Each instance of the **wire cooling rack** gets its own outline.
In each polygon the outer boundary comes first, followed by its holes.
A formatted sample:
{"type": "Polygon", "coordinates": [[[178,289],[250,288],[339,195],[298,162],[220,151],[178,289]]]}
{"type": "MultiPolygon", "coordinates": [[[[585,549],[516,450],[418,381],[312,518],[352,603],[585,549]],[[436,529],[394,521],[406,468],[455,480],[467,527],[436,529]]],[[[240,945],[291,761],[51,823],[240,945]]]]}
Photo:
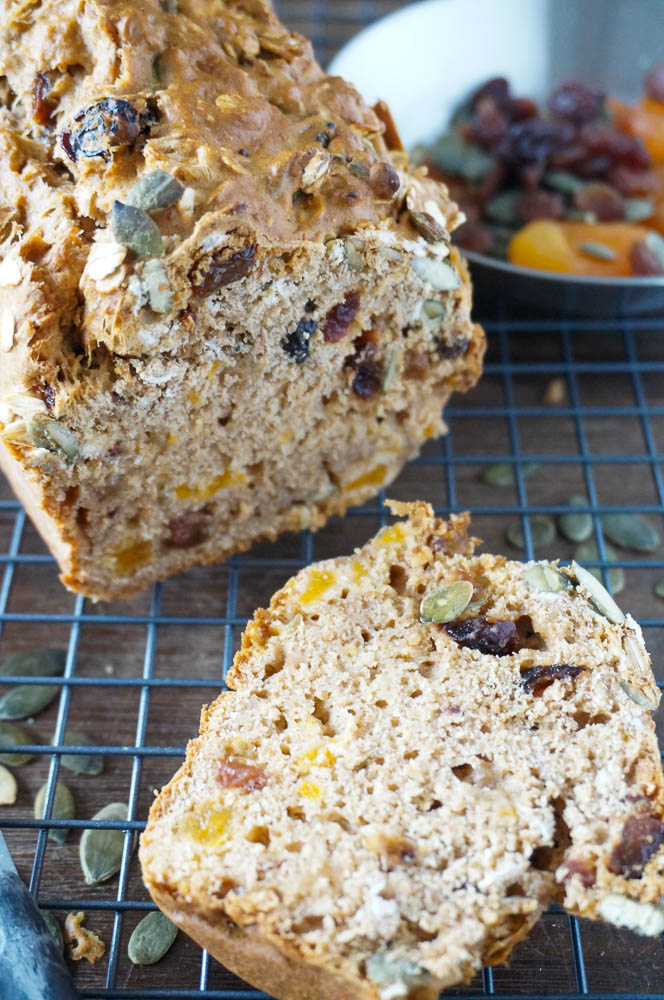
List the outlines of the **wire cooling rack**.
{"type": "MultiPolygon", "coordinates": [[[[59,584],[55,564],[6,485],[0,479],[0,662],[12,651],[42,645],[67,649],[59,699],[30,724],[35,742],[20,748],[35,754],[33,762],[14,771],[20,788],[16,805],[0,808],[0,821],[17,866],[41,905],[61,921],[69,911],[85,910],[87,924],[106,944],[106,956],[94,966],[79,961],[73,971],[83,998],[203,998],[221,1000],[257,1000],[265,996],[236,979],[181,934],[165,959],[151,968],[134,967],[127,958],[127,943],[134,925],[152,908],[142,884],[134,846],[156,789],[168,780],[181,760],[187,739],[196,733],[200,706],[217,695],[246,621],[292,573],[313,560],[347,553],[388,521],[381,497],[316,534],[289,535],[218,566],[193,570],[127,602],[97,605],[67,593],[59,584]],[[124,854],[119,875],[102,886],[86,887],[78,861],[78,842],[83,829],[98,825],[125,830],[124,854]],[[50,816],[57,779],[67,782],[77,800],[75,821],[33,820],[32,803],[38,787],[47,782],[46,816],[50,816]],[[64,753],[101,753],[105,770],[97,777],[83,777],[62,769],[59,757],[64,753]],[[96,824],[88,819],[111,800],[128,803],[128,822],[96,824]],[[86,730],[98,746],[65,746],[63,741],[72,728],[86,730]],[[59,826],[70,830],[63,846],[48,839],[48,831],[59,826]]],[[[533,515],[563,513],[569,494],[584,494],[594,525],[598,566],[610,588],[609,568],[622,567],[627,584],[619,599],[642,623],[659,682],[664,681],[664,602],[653,593],[653,584],[664,575],[664,548],[644,557],[621,551],[613,564],[601,534],[601,514],[613,511],[640,512],[661,532],[664,514],[664,321],[649,319],[580,320],[565,316],[546,319],[496,313],[483,317],[490,343],[483,381],[468,396],[456,396],[447,411],[449,434],[441,442],[431,442],[388,490],[396,499],[428,498],[440,513],[468,509],[487,549],[519,557],[505,542],[504,531],[516,519],[522,520],[527,558],[533,555],[531,527],[533,515]],[[498,462],[513,465],[514,483],[499,489],[483,482],[482,470],[498,462]]],[[[487,969],[468,986],[448,993],[463,998],[490,995],[524,1000],[631,997],[664,1000],[664,951],[661,940],[642,939],[603,925],[572,919],[553,907],[514,953],[510,968],[487,969]]],[[[400,4],[314,0],[281,4],[285,19],[314,38],[323,59],[366,21],[400,4]]],[[[574,547],[559,538],[536,555],[571,559],[574,547]]]]}

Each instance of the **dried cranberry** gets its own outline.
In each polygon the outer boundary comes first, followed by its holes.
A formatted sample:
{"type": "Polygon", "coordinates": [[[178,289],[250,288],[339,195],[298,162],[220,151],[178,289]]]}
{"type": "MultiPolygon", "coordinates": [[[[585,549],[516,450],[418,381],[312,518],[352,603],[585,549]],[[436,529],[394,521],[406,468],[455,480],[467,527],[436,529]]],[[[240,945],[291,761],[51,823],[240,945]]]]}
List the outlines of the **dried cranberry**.
{"type": "Polygon", "coordinates": [[[326,342],[337,342],[345,336],[359,309],[361,296],[359,292],[351,292],[346,296],[345,300],[332,308],[327,314],[323,334],[326,342]]]}
{"type": "Polygon", "coordinates": [[[208,263],[202,278],[198,284],[194,286],[194,292],[200,298],[208,296],[217,290],[247,276],[254,267],[256,250],[254,246],[248,246],[227,257],[213,257],[208,263]]]}
{"type": "Polygon", "coordinates": [[[508,80],[504,77],[495,77],[488,80],[475,91],[470,100],[470,105],[474,109],[480,101],[488,97],[490,98],[499,106],[505,105],[510,99],[510,89],[508,80]]]}
{"type": "Polygon", "coordinates": [[[382,377],[382,366],[378,363],[372,360],[365,360],[360,363],[352,383],[352,389],[360,398],[369,399],[377,392],[381,385],[382,377]]]}
{"type": "Polygon", "coordinates": [[[630,248],[629,255],[634,275],[643,276],[652,276],[664,274],[664,269],[658,256],[644,241],[635,241],[630,248]]]}
{"type": "Polygon", "coordinates": [[[218,760],[217,781],[223,788],[239,788],[246,792],[261,790],[267,783],[268,779],[263,766],[250,764],[237,760],[227,758],[218,760]]]}
{"type": "Polygon", "coordinates": [[[565,206],[563,198],[560,194],[539,189],[535,189],[521,192],[516,199],[516,210],[520,219],[524,222],[528,222],[538,219],[562,219],[565,214],[565,206]]]}
{"type": "Polygon", "coordinates": [[[33,85],[32,95],[33,107],[33,118],[37,124],[47,126],[52,124],[52,116],[54,111],[57,106],[57,102],[48,97],[51,87],[47,74],[42,72],[38,72],[35,77],[33,85]]]}
{"type": "Polygon", "coordinates": [[[573,665],[563,664],[554,664],[535,667],[528,671],[522,681],[523,688],[526,693],[531,694],[535,697],[540,697],[545,689],[557,680],[574,679],[586,668],[573,665]]]}
{"type": "Polygon", "coordinates": [[[635,879],[640,877],[646,864],[664,842],[664,824],[655,816],[651,814],[642,814],[629,817],[625,823],[622,832],[620,841],[614,847],[610,857],[608,868],[614,874],[622,875],[628,879],[635,879]]]}
{"type": "Polygon", "coordinates": [[[210,521],[209,515],[202,511],[187,511],[170,521],[168,525],[169,534],[165,543],[168,547],[181,548],[190,548],[202,543],[207,539],[210,521]]]}
{"type": "Polygon", "coordinates": [[[634,169],[621,165],[613,166],[606,179],[625,197],[635,197],[645,196],[651,193],[655,185],[655,175],[651,169],[634,169]]]}
{"type": "Polygon", "coordinates": [[[377,199],[390,201],[398,191],[401,185],[400,179],[396,171],[391,165],[384,161],[378,161],[371,166],[369,174],[370,184],[374,195],[377,199]]]}
{"type": "Polygon", "coordinates": [[[70,159],[75,162],[82,157],[87,158],[100,157],[108,162],[114,149],[124,146],[131,146],[141,133],[145,131],[155,120],[150,110],[141,116],[131,103],[123,99],[105,98],[81,112],[74,118],[74,126],[61,136],[61,144],[70,159]]]}
{"type": "Polygon", "coordinates": [[[294,360],[297,364],[301,364],[307,359],[309,352],[310,340],[316,330],[318,325],[316,320],[307,320],[301,319],[295,330],[291,332],[281,341],[281,345],[286,354],[294,360]]]}
{"type": "Polygon", "coordinates": [[[595,874],[588,864],[580,860],[570,858],[564,862],[564,868],[567,870],[563,876],[563,882],[568,881],[575,874],[580,876],[582,886],[586,889],[591,888],[595,883],[596,879],[595,874]]]}
{"type": "Polygon", "coordinates": [[[483,615],[463,620],[462,622],[449,624],[445,626],[447,632],[460,646],[476,650],[484,654],[501,656],[508,655],[518,651],[521,645],[515,622],[510,620],[501,620],[491,621],[483,615]]]}
{"type": "Polygon", "coordinates": [[[644,80],[644,87],[647,97],[654,101],[664,102],[664,63],[660,63],[654,65],[646,74],[644,80]]]}
{"type": "Polygon", "coordinates": [[[584,213],[589,212],[594,214],[598,221],[616,221],[624,218],[624,204],[622,198],[615,188],[605,183],[597,182],[587,184],[573,193],[573,203],[575,208],[584,213]]]}
{"type": "Polygon", "coordinates": [[[601,91],[587,86],[581,82],[569,80],[563,82],[556,87],[550,96],[548,104],[550,111],[556,116],[570,120],[578,124],[596,119],[605,104],[605,94],[601,91]]]}
{"type": "Polygon", "coordinates": [[[447,360],[454,359],[463,355],[467,352],[470,344],[470,340],[461,336],[456,336],[451,342],[446,342],[439,338],[435,340],[436,351],[440,360],[447,360]]]}
{"type": "Polygon", "coordinates": [[[480,254],[486,255],[493,249],[495,240],[493,232],[489,227],[477,223],[473,224],[466,223],[461,226],[455,231],[454,238],[456,244],[466,250],[480,254]]]}

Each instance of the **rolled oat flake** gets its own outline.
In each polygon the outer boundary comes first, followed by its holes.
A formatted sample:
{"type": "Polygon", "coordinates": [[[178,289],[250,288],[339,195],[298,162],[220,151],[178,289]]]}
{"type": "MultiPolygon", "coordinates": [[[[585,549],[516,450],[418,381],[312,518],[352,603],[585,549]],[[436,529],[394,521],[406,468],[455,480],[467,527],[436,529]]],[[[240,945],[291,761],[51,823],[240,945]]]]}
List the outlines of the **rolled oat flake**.
{"type": "Polygon", "coordinates": [[[131,935],[128,945],[128,956],[131,962],[136,965],[151,965],[161,960],[173,945],[178,933],[178,928],[166,917],[161,912],[157,911],[148,914],[138,923],[131,935]]]}
{"type": "Polygon", "coordinates": [[[420,621],[428,623],[442,624],[456,620],[469,604],[473,593],[473,586],[470,581],[460,580],[441,586],[424,597],[420,606],[420,621]]]}

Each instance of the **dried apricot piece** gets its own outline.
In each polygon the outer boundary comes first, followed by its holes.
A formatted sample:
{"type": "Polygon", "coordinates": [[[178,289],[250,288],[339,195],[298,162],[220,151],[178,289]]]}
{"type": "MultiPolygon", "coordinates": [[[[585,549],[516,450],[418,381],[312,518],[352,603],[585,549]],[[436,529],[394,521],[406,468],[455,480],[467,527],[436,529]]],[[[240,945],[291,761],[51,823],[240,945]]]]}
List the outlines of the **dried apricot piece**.
{"type": "Polygon", "coordinates": [[[634,274],[630,254],[633,244],[646,238],[648,231],[645,227],[622,222],[608,223],[556,222],[549,220],[537,220],[517,231],[510,242],[508,252],[509,259],[512,263],[526,267],[556,272],[589,276],[628,276],[634,274]]]}

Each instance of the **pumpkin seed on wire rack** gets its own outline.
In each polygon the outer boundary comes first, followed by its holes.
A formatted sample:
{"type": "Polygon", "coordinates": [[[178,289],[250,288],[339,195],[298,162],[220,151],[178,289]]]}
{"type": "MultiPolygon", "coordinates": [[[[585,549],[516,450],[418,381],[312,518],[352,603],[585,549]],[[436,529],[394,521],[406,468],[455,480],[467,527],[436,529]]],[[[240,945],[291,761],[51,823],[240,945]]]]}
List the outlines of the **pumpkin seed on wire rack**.
{"type": "Polygon", "coordinates": [[[469,581],[461,580],[445,584],[426,595],[420,605],[420,618],[421,622],[440,624],[453,621],[459,617],[469,604],[473,593],[473,584],[469,581]]]}
{"type": "MultiPolygon", "coordinates": [[[[63,754],[60,759],[61,765],[73,772],[81,775],[96,776],[102,772],[104,764],[102,754],[63,754]]],[[[63,739],[63,745],[72,746],[92,746],[96,743],[83,731],[73,729],[67,731],[63,739]]]]}
{"type": "MultiPolygon", "coordinates": [[[[579,512],[569,511],[558,516],[557,522],[559,531],[567,540],[578,543],[586,541],[591,535],[593,531],[592,515],[585,511],[579,512]]],[[[588,499],[580,495],[569,496],[565,501],[568,507],[585,507],[589,505],[588,499]]]]}
{"type": "Polygon", "coordinates": [[[46,926],[49,933],[53,939],[60,953],[64,953],[64,941],[61,927],[56,918],[50,910],[39,910],[40,914],[46,926]]]}
{"type": "MultiPolygon", "coordinates": [[[[42,741],[35,739],[25,727],[10,721],[0,721],[0,745],[15,746],[35,744],[42,741]]],[[[0,752],[0,763],[15,767],[24,765],[33,760],[35,754],[18,752],[0,752]]]]}
{"type": "MultiPolygon", "coordinates": [[[[72,820],[75,816],[75,804],[72,792],[64,783],[57,781],[51,812],[51,820],[72,820]]],[[[34,802],[34,819],[44,819],[48,782],[37,791],[34,802]]],[[[65,828],[49,828],[48,837],[60,844],[64,844],[69,831],[65,828]]]]}
{"type": "Polygon", "coordinates": [[[128,942],[128,956],[131,962],[136,965],[152,965],[161,960],[171,948],[178,934],[178,928],[158,910],[147,914],[135,927],[128,942]]]}
{"type": "Polygon", "coordinates": [[[615,545],[638,552],[651,552],[656,550],[660,544],[660,537],[657,531],[641,515],[630,513],[613,513],[602,515],[601,520],[604,533],[615,545]]]}
{"type": "Polygon", "coordinates": [[[66,652],[58,649],[34,648],[13,653],[0,665],[0,675],[29,677],[40,676],[58,676],[64,673],[66,658],[66,652]]]}
{"type": "Polygon", "coordinates": [[[663,600],[664,600],[664,577],[663,577],[656,581],[653,587],[653,591],[656,596],[663,600]]]}
{"type": "MultiPolygon", "coordinates": [[[[88,828],[83,833],[79,847],[79,857],[86,884],[93,885],[106,881],[114,876],[120,870],[125,840],[125,830],[118,829],[88,828]]],[[[126,821],[128,814],[128,807],[127,803],[113,802],[102,808],[92,817],[92,821],[126,821]]]]}
{"type": "MultiPolygon", "coordinates": [[[[600,561],[599,549],[593,538],[577,546],[574,553],[575,560],[582,563],[600,561]]],[[[620,593],[625,588],[625,574],[623,568],[619,566],[609,566],[608,573],[610,584],[614,594],[620,593]]],[[[605,550],[608,563],[612,563],[618,558],[618,554],[612,546],[605,542],[605,550]]],[[[602,570],[597,567],[587,569],[599,582],[603,584],[603,577],[602,570]]]]}
{"type": "MultiPolygon", "coordinates": [[[[551,544],[556,536],[555,526],[553,520],[545,515],[535,515],[529,518],[531,540],[534,548],[540,548],[551,544]]],[[[521,550],[526,550],[525,536],[522,521],[518,520],[509,525],[505,533],[506,541],[515,548],[521,550]]]]}
{"type": "Polygon", "coordinates": [[[15,777],[8,768],[0,763],[0,806],[12,805],[16,802],[17,794],[17,785],[15,777]]]}
{"type": "MultiPolygon", "coordinates": [[[[11,720],[28,718],[44,710],[58,695],[60,687],[51,685],[18,685],[10,688],[0,700],[0,719],[11,720]]],[[[32,649],[13,654],[1,665],[0,675],[30,677],[63,675],[67,655],[62,650],[52,649],[32,649]]]]}
{"type": "MultiPolygon", "coordinates": [[[[493,463],[488,465],[482,470],[481,477],[483,482],[488,485],[498,487],[506,487],[514,485],[517,481],[516,464],[512,463],[493,463]]],[[[523,480],[527,480],[533,477],[541,467],[538,463],[532,463],[526,462],[521,465],[521,475],[523,480]]]]}
{"type": "Polygon", "coordinates": [[[60,691],[60,687],[49,685],[21,685],[11,688],[0,700],[0,719],[11,720],[26,719],[38,714],[46,709],[58,695],[60,691]]]}
{"type": "Polygon", "coordinates": [[[620,624],[625,621],[625,615],[606,589],[591,572],[576,562],[572,562],[572,570],[579,584],[585,587],[590,595],[591,601],[596,610],[614,624],[620,624]]]}

